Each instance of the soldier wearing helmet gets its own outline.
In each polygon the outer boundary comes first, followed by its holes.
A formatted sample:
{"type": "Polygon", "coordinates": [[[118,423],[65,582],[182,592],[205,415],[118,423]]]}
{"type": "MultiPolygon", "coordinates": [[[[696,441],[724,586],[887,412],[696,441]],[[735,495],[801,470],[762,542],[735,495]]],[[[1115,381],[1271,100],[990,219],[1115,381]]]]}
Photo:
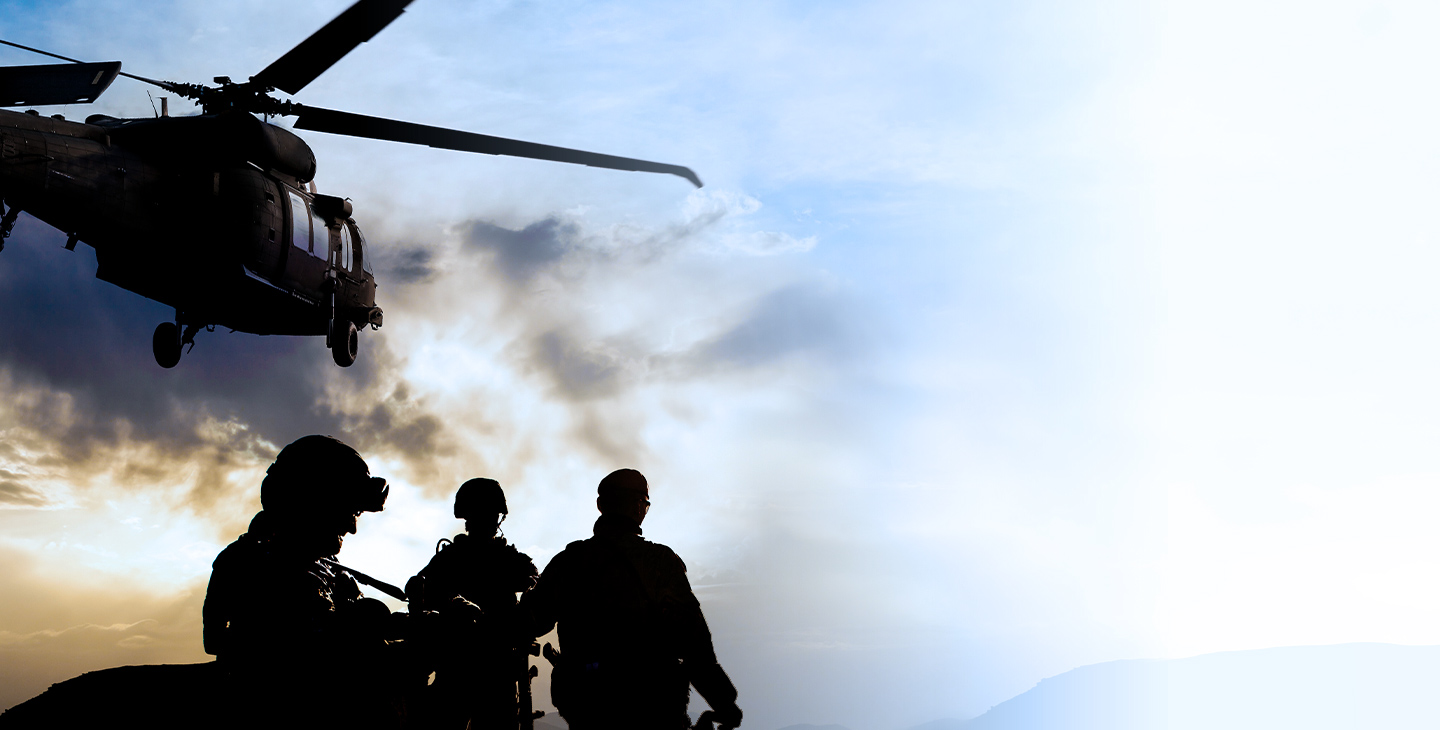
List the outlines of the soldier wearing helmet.
{"type": "Polygon", "coordinates": [[[463,483],[455,496],[454,517],[464,520],[465,532],[438,544],[435,556],[407,585],[413,611],[428,610],[441,611],[458,603],[474,604],[479,611],[470,610],[471,619],[456,622],[455,617],[467,615],[465,611],[449,610],[451,626],[446,640],[453,648],[436,657],[437,669],[431,692],[430,725],[440,728],[454,728],[515,727],[519,705],[519,681],[528,681],[518,668],[529,664],[519,646],[532,643],[518,619],[516,595],[530,590],[539,574],[532,560],[497,533],[509,510],[500,483],[490,478],[474,478],[463,483]]]}
{"type": "Polygon", "coordinates": [[[572,542],[547,565],[534,590],[524,597],[521,608],[533,619],[532,632],[541,636],[557,625],[562,652],[553,657],[552,699],[572,730],[681,730],[691,727],[687,710],[691,684],[713,708],[715,721],[723,727],[737,727],[742,719],[735,688],[717,660],[708,626],[687,578],[685,564],[669,547],[642,539],[640,526],[650,509],[648,481],[635,469],[618,469],[599,483],[597,504],[600,514],[591,539],[572,542]]]}
{"type": "MultiPolygon", "coordinates": [[[[308,435],[284,447],[269,468],[261,488],[262,510],[252,519],[248,532],[226,547],[215,560],[203,608],[205,652],[215,655],[243,699],[242,706],[261,715],[275,710],[293,714],[281,724],[320,719],[303,713],[323,711],[303,698],[318,691],[362,699],[345,705],[355,720],[368,727],[384,726],[385,713],[375,713],[373,705],[399,682],[393,648],[387,640],[389,610],[377,600],[364,597],[354,579],[326,561],[337,554],[346,535],[355,533],[360,513],[382,511],[389,490],[384,479],[371,476],[367,465],[356,451],[336,438],[308,435]]],[[[334,721],[337,715],[327,711],[322,717],[334,721]]]]}

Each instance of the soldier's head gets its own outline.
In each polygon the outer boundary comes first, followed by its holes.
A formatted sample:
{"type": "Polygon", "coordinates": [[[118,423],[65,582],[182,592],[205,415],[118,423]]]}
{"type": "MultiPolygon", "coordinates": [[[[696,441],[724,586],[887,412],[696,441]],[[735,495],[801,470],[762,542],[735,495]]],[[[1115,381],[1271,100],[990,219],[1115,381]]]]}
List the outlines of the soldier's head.
{"type": "Polygon", "coordinates": [[[627,517],[634,520],[637,525],[642,523],[648,511],[650,504],[648,497],[648,483],[643,474],[636,470],[627,468],[614,471],[601,480],[598,487],[597,507],[602,514],[627,517]]]}
{"type": "Polygon", "coordinates": [[[333,437],[314,435],[304,437],[284,447],[269,468],[262,484],[261,506],[269,515],[276,537],[293,543],[318,557],[333,555],[339,551],[344,535],[354,533],[360,512],[383,510],[389,487],[383,478],[370,476],[368,466],[354,449],[333,437]]]}
{"type": "Polygon", "coordinates": [[[489,478],[473,478],[462,484],[456,495],[454,509],[454,517],[465,520],[465,530],[472,535],[493,536],[508,510],[503,490],[497,481],[489,478]]]}

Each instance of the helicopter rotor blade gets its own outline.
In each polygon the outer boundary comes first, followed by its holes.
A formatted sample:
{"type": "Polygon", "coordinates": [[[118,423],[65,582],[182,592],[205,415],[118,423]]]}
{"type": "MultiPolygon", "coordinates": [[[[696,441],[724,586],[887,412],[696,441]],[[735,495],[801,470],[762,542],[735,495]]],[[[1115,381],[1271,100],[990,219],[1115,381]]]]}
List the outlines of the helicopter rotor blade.
{"type": "Polygon", "coordinates": [[[294,126],[299,129],[423,145],[445,149],[555,161],[611,169],[672,174],[686,179],[697,187],[702,187],[701,181],[693,171],[686,167],[615,156],[424,125],[296,104],[293,108],[298,117],[294,126]]]}
{"type": "Polygon", "coordinates": [[[0,107],[57,105],[94,102],[114,80],[121,65],[119,61],[106,62],[78,64],[53,64],[0,67],[0,107]]]}
{"type": "MultiPolygon", "coordinates": [[[[122,76],[157,86],[182,96],[191,96],[194,94],[177,83],[152,79],[121,71],[117,71],[117,75],[122,76]]],[[[6,45],[43,55],[77,64],[87,63],[85,62],[39,49],[0,39],[0,44],[6,45]]]]}
{"type": "Polygon", "coordinates": [[[305,40],[250,79],[253,83],[280,89],[291,94],[298,92],[360,44],[369,40],[399,16],[413,0],[359,0],[305,40]]]}

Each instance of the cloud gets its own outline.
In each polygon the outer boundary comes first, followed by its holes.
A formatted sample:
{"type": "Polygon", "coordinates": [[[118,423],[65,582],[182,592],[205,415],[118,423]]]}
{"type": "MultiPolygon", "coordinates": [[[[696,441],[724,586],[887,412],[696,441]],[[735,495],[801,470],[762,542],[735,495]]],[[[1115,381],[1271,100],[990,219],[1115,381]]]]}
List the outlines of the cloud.
{"type": "Polygon", "coordinates": [[[19,649],[38,649],[44,651],[53,651],[61,647],[68,650],[87,649],[96,644],[121,646],[129,648],[139,645],[134,639],[143,639],[143,643],[154,642],[152,638],[142,632],[146,629],[154,630],[157,623],[149,618],[135,623],[106,625],[86,624],[59,629],[44,629],[22,634],[0,629],[0,651],[19,649]]]}
{"type": "Polygon", "coordinates": [[[738,368],[762,367],[795,354],[806,353],[827,356],[836,364],[859,351],[861,325],[858,321],[861,317],[835,288],[803,283],[791,285],[764,295],[737,324],[681,357],[698,371],[727,367],[738,368]]]}
{"type": "Polygon", "coordinates": [[[470,224],[463,238],[465,246],[471,249],[493,253],[495,265],[506,279],[515,282],[524,282],[541,270],[560,260],[568,252],[577,247],[578,226],[572,222],[562,221],[559,217],[551,216],[514,231],[486,221],[475,221],[470,224]]]}
{"type": "Polygon", "coordinates": [[[45,505],[48,501],[40,492],[17,481],[14,474],[0,468],[0,505],[5,505],[27,507],[36,507],[45,505]]]}
{"type": "Polygon", "coordinates": [[[555,392],[570,400],[581,401],[616,395],[621,389],[625,366],[621,355],[613,350],[607,351],[602,342],[592,345],[571,334],[556,330],[537,335],[531,342],[531,352],[527,360],[550,379],[555,387],[555,392]]]}
{"type": "Polygon", "coordinates": [[[756,256],[767,256],[788,253],[803,253],[814,248],[818,240],[814,235],[800,238],[782,232],[747,229],[740,220],[756,213],[763,207],[759,199],[731,191],[702,189],[693,192],[687,199],[683,211],[687,222],[675,232],[681,237],[695,235],[728,219],[734,224],[718,232],[708,244],[709,250],[720,253],[735,253],[756,256]]]}
{"type": "Polygon", "coordinates": [[[551,214],[519,228],[510,228],[490,220],[474,219],[460,227],[461,251],[481,253],[489,257],[502,279],[513,284],[524,284],[542,273],[565,274],[570,278],[586,275],[588,269],[600,266],[638,267],[685,252],[701,252],[713,255],[770,256],[785,253],[803,253],[814,248],[818,240],[815,236],[799,238],[784,232],[756,229],[751,219],[763,206],[757,198],[735,191],[703,189],[690,192],[680,209],[678,219],[661,226],[644,226],[626,222],[600,226],[585,219],[585,209],[551,214]]]}
{"type": "Polygon", "coordinates": [[[345,420],[345,432],[351,434],[355,446],[368,452],[377,452],[406,457],[415,467],[426,462],[433,457],[447,453],[448,447],[443,437],[444,426],[441,418],[427,410],[426,404],[410,397],[408,388],[402,380],[387,394],[376,398],[369,390],[357,400],[374,403],[370,408],[347,416],[345,420]]]}
{"type": "MultiPolygon", "coordinates": [[[[393,456],[410,477],[428,482],[448,479],[448,470],[470,461],[447,431],[453,417],[423,389],[419,398],[404,374],[410,359],[391,350],[387,331],[362,336],[362,357],[352,369],[336,370],[316,338],[262,337],[221,332],[202,333],[179,367],[166,372],[153,363],[147,336],[156,323],[174,316],[168,308],[95,279],[91,251],[64,252],[59,234],[25,217],[0,264],[0,306],[13,315],[0,322],[0,391],[10,404],[2,419],[13,437],[33,444],[29,452],[0,462],[38,472],[44,480],[4,482],[0,503],[35,507],[65,496],[50,484],[83,489],[97,485],[158,494],[176,507],[200,514],[253,500],[255,475],[283,444],[308,433],[329,433],[351,442],[364,453],[393,456]]],[[[727,301],[666,302],[667,292],[651,285],[690,265],[685,258],[740,251],[804,250],[778,234],[747,231],[738,222],[762,207],[753,197],[720,191],[703,191],[688,198],[676,221],[652,227],[590,224],[581,211],[553,214],[514,230],[477,216],[459,228],[458,247],[399,247],[379,261],[390,289],[392,327],[413,327],[416,317],[444,322],[465,310],[436,309],[433,295],[458,290],[463,305],[476,289],[475,273],[464,266],[467,254],[491,263],[479,275],[518,285],[543,274],[560,278],[567,285],[491,314],[510,321],[512,361],[545,384],[546,394],[571,408],[572,436],[606,459],[639,453],[636,438],[616,435],[617,428],[639,431],[645,418],[614,403],[637,387],[704,376],[705,366],[673,367],[686,358],[648,338],[655,322],[639,321],[615,331],[597,301],[685,313],[700,307],[720,322],[728,311],[750,307],[749,294],[730,294],[727,301]]],[[[781,333],[765,341],[767,324],[759,321],[716,336],[687,359],[695,364],[710,358],[733,370],[759,366],[767,360],[766,347],[777,353],[803,348],[815,332],[781,333]]],[[[693,272],[700,289],[714,286],[715,273],[693,272]]],[[[241,516],[219,519],[225,532],[241,516]]]]}
{"type": "Polygon", "coordinates": [[[705,378],[720,372],[755,371],[803,354],[826,358],[827,366],[838,366],[864,350],[861,316],[836,287],[813,283],[793,283],[760,296],[729,326],[683,350],[643,349],[638,331],[599,339],[574,330],[554,329],[535,336],[529,342],[521,362],[533,373],[539,373],[550,383],[552,393],[574,403],[616,398],[630,389],[649,383],[677,383],[705,378]]]}
{"type": "Polygon", "coordinates": [[[434,265],[435,251],[421,247],[402,247],[398,248],[378,248],[380,255],[376,257],[381,261],[377,267],[377,280],[401,286],[419,283],[429,280],[436,272],[434,265]]]}

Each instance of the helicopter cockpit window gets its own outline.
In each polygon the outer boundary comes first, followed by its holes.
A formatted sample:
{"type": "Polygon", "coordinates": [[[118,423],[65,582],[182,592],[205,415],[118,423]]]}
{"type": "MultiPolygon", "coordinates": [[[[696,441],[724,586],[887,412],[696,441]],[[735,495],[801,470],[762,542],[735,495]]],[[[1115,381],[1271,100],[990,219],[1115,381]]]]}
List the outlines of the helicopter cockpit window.
{"type": "Polygon", "coordinates": [[[290,192],[288,196],[291,208],[292,230],[292,242],[295,247],[308,252],[311,250],[311,219],[305,202],[297,193],[290,192]]]}
{"type": "Polygon", "coordinates": [[[338,267],[347,272],[353,271],[353,251],[351,238],[348,225],[340,225],[340,247],[338,253],[338,267]]]}
{"type": "Polygon", "coordinates": [[[365,239],[359,228],[351,223],[347,227],[351,228],[356,248],[356,253],[359,257],[361,266],[364,272],[373,276],[373,269],[365,239]]]}

